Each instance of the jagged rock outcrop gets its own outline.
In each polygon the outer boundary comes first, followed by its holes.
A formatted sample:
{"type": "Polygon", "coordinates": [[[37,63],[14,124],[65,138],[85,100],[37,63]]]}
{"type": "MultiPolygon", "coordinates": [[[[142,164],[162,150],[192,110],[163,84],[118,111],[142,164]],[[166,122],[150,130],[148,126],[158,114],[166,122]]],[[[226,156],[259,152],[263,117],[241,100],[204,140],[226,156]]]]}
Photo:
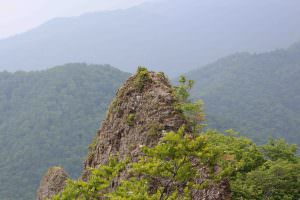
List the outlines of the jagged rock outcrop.
{"type": "Polygon", "coordinates": [[[37,200],[43,200],[50,199],[55,195],[62,191],[65,188],[67,179],[69,178],[69,176],[62,167],[51,167],[47,172],[43,178],[40,184],[39,188],[37,192],[37,200]]]}
{"type": "MultiPolygon", "coordinates": [[[[101,165],[107,164],[111,156],[117,156],[119,160],[130,158],[133,162],[137,161],[139,156],[142,155],[142,146],[156,146],[166,131],[176,131],[182,126],[188,124],[184,116],[175,106],[177,102],[173,89],[167,78],[161,73],[156,73],[145,70],[139,70],[137,74],[129,78],[125,84],[118,91],[116,97],[110,106],[108,113],[106,118],[97,134],[97,136],[89,148],[89,152],[86,160],[84,164],[84,171],[82,176],[82,180],[89,181],[89,168],[96,168],[101,165]]],[[[228,181],[225,180],[220,183],[212,186],[204,190],[198,190],[192,191],[193,200],[227,200],[231,199],[230,187],[228,181]]],[[[40,187],[38,200],[45,200],[46,195],[50,196],[61,191],[65,185],[65,178],[58,178],[58,182],[48,181],[56,178],[52,175],[46,175],[43,180],[40,187]],[[58,183],[59,187],[52,187],[58,183]]],[[[119,180],[127,178],[126,169],[115,182],[109,190],[113,190],[118,184],[119,180]]],[[[199,169],[203,175],[203,179],[196,181],[200,183],[204,181],[208,175],[204,167],[199,164],[199,169]]],[[[189,132],[188,126],[186,126],[186,131],[189,132]]]]}
{"type": "MultiPolygon", "coordinates": [[[[164,132],[171,131],[177,131],[182,125],[186,125],[187,122],[181,112],[175,108],[176,100],[174,96],[173,89],[168,80],[163,73],[146,72],[140,72],[130,78],[121,89],[120,88],[115,99],[111,105],[108,112],[107,117],[97,135],[93,144],[91,145],[87,160],[85,162],[85,170],[83,176],[83,180],[88,180],[88,168],[95,168],[100,165],[108,163],[110,156],[116,155],[120,160],[130,157],[133,161],[137,161],[138,156],[142,154],[141,147],[144,145],[149,146],[153,146],[158,143],[164,132]]],[[[220,183],[212,186],[204,190],[196,190],[192,192],[193,200],[227,200],[231,199],[231,195],[229,183],[226,179],[220,183]]],[[[199,170],[203,173],[207,175],[204,167],[199,165],[199,170]]],[[[123,173],[121,179],[127,176],[123,173]]],[[[199,179],[199,183],[203,181],[199,179]]]]}
{"type": "Polygon", "coordinates": [[[87,160],[85,162],[85,169],[90,168],[94,168],[102,164],[106,164],[108,161],[110,156],[117,155],[121,160],[129,156],[135,161],[141,152],[141,146],[145,145],[150,146],[157,144],[164,131],[176,131],[186,122],[183,116],[174,108],[175,99],[172,93],[172,88],[167,78],[161,73],[147,72],[141,72],[129,78],[129,79],[122,88],[120,88],[115,99],[112,103],[109,109],[106,120],[103,122],[102,127],[99,131],[95,143],[90,149],[87,160]]]}

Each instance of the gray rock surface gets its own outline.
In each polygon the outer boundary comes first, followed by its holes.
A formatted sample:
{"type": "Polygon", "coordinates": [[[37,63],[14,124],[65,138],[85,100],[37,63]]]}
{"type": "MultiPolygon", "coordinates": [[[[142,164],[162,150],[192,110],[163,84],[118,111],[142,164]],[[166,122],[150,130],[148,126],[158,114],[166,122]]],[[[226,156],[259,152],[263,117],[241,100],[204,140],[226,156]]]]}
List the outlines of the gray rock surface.
{"type": "Polygon", "coordinates": [[[186,122],[183,116],[174,107],[175,99],[172,94],[172,88],[167,78],[161,73],[148,72],[148,79],[147,77],[142,81],[138,74],[129,78],[129,79],[122,88],[120,88],[115,99],[112,103],[109,109],[106,120],[103,122],[102,127],[98,132],[98,134],[94,148],[91,148],[87,159],[85,162],[85,169],[90,168],[94,168],[102,164],[106,164],[112,155],[118,155],[121,160],[129,156],[135,161],[141,153],[141,146],[145,145],[152,146],[156,144],[162,136],[163,132],[172,130],[175,131],[186,122]]]}
{"type": "MultiPolygon", "coordinates": [[[[106,119],[103,123],[101,129],[99,130],[94,142],[90,149],[85,165],[85,170],[83,174],[83,180],[88,180],[89,175],[88,168],[96,168],[100,165],[108,163],[110,156],[117,156],[121,160],[125,159],[129,157],[134,161],[142,154],[141,147],[145,145],[148,146],[153,146],[158,143],[164,132],[169,131],[177,131],[182,125],[186,125],[187,123],[181,112],[175,108],[176,100],[173,94],[173,91],[168,79],[161,73],[149,72],[148,77],[143,79],[137,74],[129,78],[123,87],[118,90],[116,97],[109,109],[106,119]]],[[[213,185],[204,190],[195,190],[192,195],[194,200],[227,200],[231,199],[230,186],[228,180],[223,180],[221,183],[213,185]]],[[[200,184],[208,175],[204,167],[199,164],[199,170],[204,174],[203,179],[198,181],[200,184]]],[[[126,172],[121,174],[120,180],[126,178],[126,172]]],[[[114,185],[118,185],[118,179],[114,185]]]]}
{"type": "MultiPolygon", "coordinates": [[[[148,146],[155,146],[160,140],[166,131],[177,131],[181,126],[186,125],[187,135],[189,131],[187,123],[182,113],[175,107],[176,103],[176,98],[174,95],[173,89],[168,80],[163,73],[157,73],[145,71],[141,71],[129,78],[125,85],[118,90],[116,97],[110,106],[107,116],[93,143],[89,146],[89,152],[86,160],[84,164],[84,170],[82,178],[85,182],[89,180],[89,168],[96,168],[103,164],[107,164],[111,156],[117,156],[120,161],[129,158],[134,162],[138,160],[138,158],[142,153],[141,147],[145,145],[148,146]]],[[[45,200],[62,191],[65,186],[68,176],[62,168],[56,167],[52,167],[47,173],[41,182],[38,192],[38,200],[45,200]]],[[[230,185],[226,179],[217,184],[213,184],[204,190],[196,190],[192,191],[192,200],[227,200],[231,199],[230,185]]],[[[199,183],[203,182],[209,175],[205,167],[201,166],[200,161],[195,161],[194,165],[199,166],[199,170],[204,176],[195,182],[199,183]]],[[[121,179],[126,179],[128,175],[125,169],[115,181],[109,190],[114,190],[121,179]]],[[[156,183],[153,183],[154,188],[156,183]]]]}
{"type": "Polygon", "coordinates": [[[41,181],[40,185],[37,192],[37,200],[43,200],[50,199],[55,195],[62,191],[65,188],[67,179],[69,178],[69,176],[62,167],[51,167],[47,172],[41,181]]]}

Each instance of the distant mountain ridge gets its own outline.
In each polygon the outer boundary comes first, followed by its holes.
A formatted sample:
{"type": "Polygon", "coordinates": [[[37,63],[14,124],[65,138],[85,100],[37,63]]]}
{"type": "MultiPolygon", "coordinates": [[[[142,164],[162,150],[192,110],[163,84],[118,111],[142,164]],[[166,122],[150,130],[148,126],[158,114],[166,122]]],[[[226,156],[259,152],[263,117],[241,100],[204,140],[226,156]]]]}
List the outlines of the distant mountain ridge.
{"type": "Polygon", "coordinates": [[[141,65],[151,66],[153,70],[164,71],[173,76],[214,61],[218,58],[242,51],[261,52],[287,46],[299,39],[300,31],[300,2],[291,0],[267,0],[263,1],[257,0],[230,0],[226,1],[220,0],[159,0],[161,1],[149,2],[129,9],[104,12],[97,12],[71,18],[58,18],[50,21],[28,32],[0,41],[0,70],[7,70],[11,71],[20,70],[38,70],[69,62],[108,63],[118,67],[124,71],[134,71],[136,66],[141,65]]]}
{"type": "Polygon", "coordinates": [[[73,177],[79,176],[82,169],[82,164],[86,154],[88,145],[94,136],[101,120],[105,117],[106,110],[117,89],[130,75],[108,65],[89,65],[77,63],[73,63],[43,71],[33,72],[20,72],[12,73],[4,72],[0,73],[0,183],[0,200],[26,200],[35,198],[35,192],[42,174],[52,165],[63,165],[73,177]]]}
{"type": "Polygon", "coordinates": [[[203,98],[210,127],[225,129],[233,128],[243,134],[253,138],[256,142],[260,143],[264,142],[271,136],[286,138],[290,143],[295,143],[300,144],[300,133],[298,129],[300,122],[300,42],[288,48],[260,54],[241,53],[221,59],[207,66],[186,74],[191,79],[196,80],[196,85],[193,91],[194,98],[203,98]]]}
{"type": "MultiPolygon", "coordinates": [[[[1,200],[32,199],[41,174],[51,165],[63,165],[73,177],[79,175],[81,163],[87,152],[86,146],[90,143],[99,124],[99,120],[103,119],[108,105],[118,88],[130,75],[108,65],[90,65],[75,63],[36,72],[18,72],[14,73],[4,72],[0,73],[0,181],[0,194],[1,200]]],[[[299,144],[300,136],[298,129],[299,125],[300,101],[300,42],[288,48],[259,54],[241,53],[226,57],[199,69],[186,73],[187,77],[196,81],[195,89],[192,91],[194,99],[204,99],[209,127],[221,129],[233,128],[245,135],[249,136],[259,143],[263,143],[269,136],[284,137],[290,142],[299,144]]]]}

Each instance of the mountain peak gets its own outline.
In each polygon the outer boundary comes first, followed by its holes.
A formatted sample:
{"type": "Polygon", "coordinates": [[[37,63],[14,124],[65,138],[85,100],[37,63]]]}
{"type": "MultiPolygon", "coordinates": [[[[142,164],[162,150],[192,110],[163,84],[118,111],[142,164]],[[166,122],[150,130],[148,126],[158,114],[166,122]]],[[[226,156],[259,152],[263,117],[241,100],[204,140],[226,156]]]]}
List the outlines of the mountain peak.
{"type": "MultiPolygon", "coordinates": [[[[102,165],[108,164],[110,158],[116,156],[120,160],[130,159],[135,163],[142,154],[143,156],[142,147],[145,146],[152,147],[158,144],[165,133],[171,131],[176,131],[181,127],[188,124],[182,112],[176,108],[177,99],[174,93],[173,88],[169,82],[168,78],[162,73],[149,72],[146,68],[139,68],[137,74],[129,78],[123,87],[118,91],[115,99],[112,103],[106,118],[93,143],[90,147],[87,159],[85,162],[85,171],[82,179],[88,181],[89,177],[89,168],[96,168],[102,165]]],[[[216,199],[223,200],[230,199],[231,195],[228,182],[224,180],[219,183],[213,185],[206,189],[200,190],[195,190],[192,195],[192,200],[205,200],[216,199]]],[[[111,190],[115,189],[120,181],[128,178],[128,172],[126,170],[120,174],[111,190]]],[[[199,165],[198,169],[202,174],[209,175],[204,166],[199,165]]],[[[189,132],[189,127],[186,127],[187,132],[189,132]]]]}
{"type": "MultiPolygon", "coordinates": [[[[102,124],[102,126],[93,142],[90,146],[88,155],[85,164],[82,179],[88,182],[91,176],[90,169],[94,169],[109,163],[111,157],[116,157],[120,162],[128,159],[132,162],[137,162],[143,154],[142,146],[153,147],[159,143],[166,132],[174,131],[178,131],[182,125],[186,127],[187,134],[190,134],[190,129],[187,121],[181,110],[176,107],[178,101],[173,88],[164,74],[160,72],[158,73],[152,72],[141,66],[137,73],[128,79],[124,86],[119,89],[115,98],[111,104],[105,120],[102,124]]],[[[205,189],[196,189],[192,191],[192,200],[211,200],[215,199],[224,200],[230,199],[231,195],[228,181],[224,180],[219,183],[214,184],[205,189]]],[[[119,184],[121,180],[126,180],[130,172],[126,169],[121,172],[107,191],[114,191],[119,184]]],[[[194,160],[194,164],[203,176],[196,182],[203,182],[208,177],[209,173],[205,166],[194,160]]],[[[41,184],[42,189],[38,190],[43,192],[43,188],[49,189],[41,184]]],[[[61,182],[60,188],[65,187],[64,182],[61,182]]],[[[46,174],[43,180],[48,179],[46,174]]],[[[59,194],[62,190],[57,190],[59,194]]],[[[44,200],[43,198],[38,200],[44,200]]]]}
{"type": "Polygon", "coordinates": [[[145,68],[139,68],[138,73],[130,78],[119,90],[109,109],[107,117],[98,133],[95,144],[90,150],[89,155],[85,163],[85,169],[92,167],[94,168],[102,164],[106,164],[112,155],[119,155],[121,160],[129,156],[135,160],[141,152],[141,146],[145,145],[150,146],[156,145],[159,139],[165,131],[175,131],[186,122],[180,112],[176,110],[174,104],[176,100],[172,92],[172,87],[163,73],[156,73],[147,71],[145,68]]]}

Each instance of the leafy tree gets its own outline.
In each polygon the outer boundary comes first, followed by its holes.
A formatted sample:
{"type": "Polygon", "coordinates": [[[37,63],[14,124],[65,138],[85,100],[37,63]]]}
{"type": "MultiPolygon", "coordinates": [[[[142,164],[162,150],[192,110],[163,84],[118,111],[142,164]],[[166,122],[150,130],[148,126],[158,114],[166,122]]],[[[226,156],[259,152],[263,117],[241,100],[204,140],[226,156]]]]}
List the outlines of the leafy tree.
{"type": "Polygon", "coordinates": [[[233,192],[234,199],[260,199],[281,200],[279,199],[289,200],[287,199],[295,200],[300,198],[300,162],[299,158],[296,154],[297,149],[296,145],[289,145],[282,139],[270,139],[269,143],[260,147],[261,154],[265,157],[264,163],[246,173],[245,172],[237,174],[237,176],[233,178],[231,184],[233,192]]]}
{"type": "Polygon", "coordinates": [[[257,169],[245,174],[238,174],[237,178],[231,182],[233,193],[234,200],[235,199],[260,200],[260,199],[279,200],[296,200],[300,198],[300,163],[291,162],[286,160],[281,160],[271,161],[269,160],[257,169]]]}
{"type": "Polygon", "coordinates": [[[176,107],[181,111],[182,111],[185,117],[190,124],[188,125],[193,128],[192,132],[195,133],[200,133],[200,132],[205,125],[204,123],[205,121],[205,115],[203,109],[203,103],[201,100],[195,101],[197,102],[192,102],[190,98],[190,91],[194,85],[194,81],[192,80],[187,80],[184,76],[180,76],[179,81],[179,86],[174,86],[175,95],[177,99],[177,103],[176,107]]]}
{"type": "Polygon", "coordinates": [[[54,197],[54,200],[68,200],[72,199],[85,200],[96,200],[101,197],[105,197],[114,179],[119,176],[119,172],[123,170],[125,166],[125,162],[118,162],[116,158],[112,158],[108,165],[103,165],[96,169],[91,169],[91,175],[89,181],[87,182],[81,180],[75,181],[69,180],[67,186],[62,194],[58,194],[58,195],[54,197]]]}
{"type": "MultiPolygon", "coordinates": [[[[270,160],[265,154],[264,147],[270,145],[258,146],[249,139],[232,134],[232,130],[225,134],[214,130],[209,130],[197,136],[186,133],[183,127],[177,132],[168,132],[154,148],[143,147],[144,153],[136,163],[118,163],[114,159],[108,166],[104,165],[97,169],[94,168],[90,181],[86,183],[81,181],[70,181],[69,185],[61,195],[55,197],[54,200],[63,199],[96,199],[100,197],[105,197],[109,199],[121,200],[130,199],[134,200],[141,199],[191,199],[191,192],[196,189],[203,189],[224,179],[228,179],[231,185],[233,194],[233,199],[239,200],[244,199],[251,199],[255,200],[264,199],[276,200],[283,199],[289,199],[294,200],[299,199],[300,190],[300,166],[299,157],[295,154],[285,159],[270,160]],[[122,180],[115,190],[109,189],[114,181],[125,169],[131,178],[122,180]],[[206,166],[206,171],[209,175],[204,182],[199,183],[199,179],[203,176],[203,171],[199,170],[199,166],[206,166]]],[[[285,144],[286,149],[290,149],[294,145],[289,145],[285,144]]],[[[282,141],[275,141],[275,143],[282,143],[282,141]]]]}
{"type": "Polygon", "coordinates": [[[186,118],[194,128],[192,133],[183,126],[176,132],[171,131],[165,134],[155,147],[143,147],[143,153],[137,162],[118,163],[114,160],[107,165],[100,166],[98,169],[94,169],[89,182],[85,183],[81,181],[71,181],[63,193],[55,197],[55,200],[76,198],[81,199],[95,199],[103,197],[114,200],[129,199],[133,200],[146,199],[152,200],[181,199],[187,200],[192,198],[192,191],[205,188],[226,179],[230,182],[233,194],[233,199],[239,200],[246,199],[294,200],[299,199],[300,189],[300,160],[296,153],[297,149],[296,145],[289,145],[283,140],[270,139],[269,143],[259,147],[251,139],[240,137],[238,133],[231,129],[222,133],[215,130],[209,130],[199,133],[202,123],[198,129],[198,123],[204,122],[197,117],[203,114],[202,106],[189,100],[189,91],[193,85],[193,81],[186,81],[185,77],[181,77],[179,86],[174,89],[178,102],[178,109],[182,111],[186,118]],[[117,178],[121,182],[114,189],[110,187],[117,178]],[[127,173],[129,178],[123,180],[119,179],[121,173],[127,173]]]}
{"type": "Polygon", "coordinates": [[[297,149],[297,145],[293,144],[294,145],[288,145],[284,139],[277,139],[271,138],[267,144],[262,146],[262,151],[266,158],[270,160],[275,161],[279,159],[287,160],[291,161],[295,161],[297,159],[295,155],[296,155],[297,149]]]}
{"type": "Polygon", "coordinates": [[[191,199],[191,192],[196,189],[201,189],[217,183],[225,178],[231,179],[240,173],[244,173],[249,172],[253,169],[258,167],[264,162],[264,158],[257,145],[250,140],[242,137],[228,136],[213,130],[210,130],[197,136],[186,133],[183,127],[177,132],[168,132],[154,148],[143,147],[144,153],[136,163],[127,163],[126,169],[131,178],[121,181],[120,185],[114,191],[108,192],[107,188],[113,182],[113,178],[117,177],[116,173],[112,176],[108,175],[104,186],[92,180],[101,180],[106,177],[102,174],[103,169],[110,169],[107,171],[121,172],[120,168],[115,169],[114,165],[104,166],[94,170],[91,180],[88,183],[76,182],[75,187],[72,181],[61,196],[57,196],[55,200],[77,197],[89,199],[98,198],[104,196],[113,199],[191,199]],[[210,173],[204,182],[199,183],[199,180],[203,177],[204,173],[210,173]],[[199,166],[206,166],[206,171],[199,170],[199,166]],[[215,170],[217,165],[221,170],[215,170]]]}

